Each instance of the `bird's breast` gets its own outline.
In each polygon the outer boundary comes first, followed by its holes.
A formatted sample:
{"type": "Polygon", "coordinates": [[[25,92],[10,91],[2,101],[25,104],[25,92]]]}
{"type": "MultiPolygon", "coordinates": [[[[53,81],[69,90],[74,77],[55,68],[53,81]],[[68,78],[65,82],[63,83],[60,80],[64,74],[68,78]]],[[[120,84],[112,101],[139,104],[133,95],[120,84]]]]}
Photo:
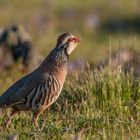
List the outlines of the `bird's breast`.
{"type": "Polygon", "coordinates": [[[60,81],[61,85],[63,85],[67,74],[67,69],[63,69],[59,70],[59,69],[55,71],[54,71],[52,75],[54,76],[60,81]]]}

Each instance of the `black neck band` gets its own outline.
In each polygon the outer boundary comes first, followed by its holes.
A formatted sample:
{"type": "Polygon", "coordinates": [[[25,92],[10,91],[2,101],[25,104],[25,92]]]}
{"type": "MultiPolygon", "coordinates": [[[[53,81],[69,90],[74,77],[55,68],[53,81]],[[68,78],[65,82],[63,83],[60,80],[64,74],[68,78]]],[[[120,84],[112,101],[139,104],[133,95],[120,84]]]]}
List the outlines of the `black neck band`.
{"type": "Polygon", "coordinates": [[[64,52],[68,60],[69,57],[69,54],[67,53],[66,48],[64,52]]]}

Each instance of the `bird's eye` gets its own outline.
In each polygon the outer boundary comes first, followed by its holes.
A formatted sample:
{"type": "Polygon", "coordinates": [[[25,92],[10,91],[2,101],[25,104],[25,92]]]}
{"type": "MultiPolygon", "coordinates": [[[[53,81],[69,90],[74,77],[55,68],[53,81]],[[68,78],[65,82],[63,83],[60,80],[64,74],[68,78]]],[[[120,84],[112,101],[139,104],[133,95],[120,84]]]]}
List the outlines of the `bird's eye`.
{"type": "Polygon", "coordinates": [[[68,42],[73,42],[77,43],[80,42],[80,38],[72,37],[74,38],[70,38],[69,37],[68,42]]]}
{"type": "Polygon", "coordinates": [[[70,38],[69,37],[68,42],[70,42],[74,41],[74,38],[70,38]]]}

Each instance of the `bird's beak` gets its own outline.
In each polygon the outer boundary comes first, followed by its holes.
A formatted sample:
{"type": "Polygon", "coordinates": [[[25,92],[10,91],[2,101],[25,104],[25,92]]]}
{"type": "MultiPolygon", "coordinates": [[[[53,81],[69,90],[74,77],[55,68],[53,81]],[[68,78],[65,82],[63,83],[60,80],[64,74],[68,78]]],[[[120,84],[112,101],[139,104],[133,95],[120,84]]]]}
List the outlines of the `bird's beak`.
{"type": "Polygon", "coordinates": [[[72,37],[74,38],[70,38],[69,37],[68,42],[73,42],[77,43],[81,41],[80,38],[76,37],[72,37]]]}
{"type": "Polygon", "coordinates": [[[81,39],[77,37],[78,38],[74,38],[74,41],[77,43],[81,41],[81,39]]]}

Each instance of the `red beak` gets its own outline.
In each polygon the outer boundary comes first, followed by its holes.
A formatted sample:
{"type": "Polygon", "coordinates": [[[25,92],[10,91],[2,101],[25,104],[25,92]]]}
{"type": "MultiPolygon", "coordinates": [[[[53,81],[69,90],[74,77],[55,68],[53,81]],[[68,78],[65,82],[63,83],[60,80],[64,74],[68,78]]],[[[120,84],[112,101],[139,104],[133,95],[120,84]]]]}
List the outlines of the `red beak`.
{"type": "Polygon", "coordinates": [[[68,42],[73,42],[73,40],[76,44],[77,43],[81,41],[80,38],[76,37],[78,38],[75,37],[74,38],[70,38],[69,37],[68,42]]]}

